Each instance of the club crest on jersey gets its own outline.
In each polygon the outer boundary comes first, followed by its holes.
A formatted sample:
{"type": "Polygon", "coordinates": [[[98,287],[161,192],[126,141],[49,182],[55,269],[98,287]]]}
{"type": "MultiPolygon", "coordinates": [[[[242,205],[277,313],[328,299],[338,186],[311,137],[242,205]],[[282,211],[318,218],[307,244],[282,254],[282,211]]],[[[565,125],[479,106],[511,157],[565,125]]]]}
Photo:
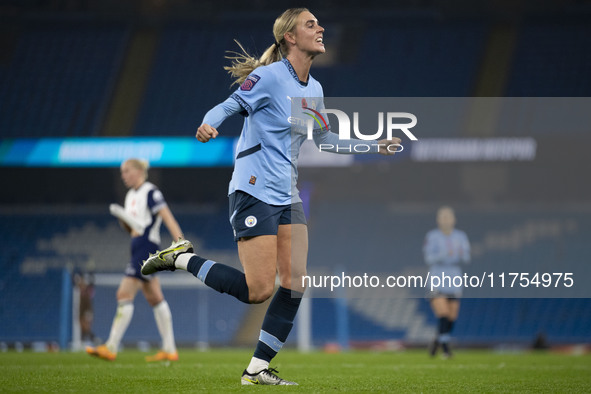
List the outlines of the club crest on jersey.
{"type": "Polygon", "coordinates": [[[252,216],[248,216],[245,220],[245,225],[250,228],[254,227],[257,223],[257,219],[256,217],[251,215],[252,216]]]}
{"type": "Polygon", "coordinates": [[[260,79],[259,75],[254,74],[250,74],[242,84],[240,87],[240,90],[245,91],[250,91],[260,79]]]}

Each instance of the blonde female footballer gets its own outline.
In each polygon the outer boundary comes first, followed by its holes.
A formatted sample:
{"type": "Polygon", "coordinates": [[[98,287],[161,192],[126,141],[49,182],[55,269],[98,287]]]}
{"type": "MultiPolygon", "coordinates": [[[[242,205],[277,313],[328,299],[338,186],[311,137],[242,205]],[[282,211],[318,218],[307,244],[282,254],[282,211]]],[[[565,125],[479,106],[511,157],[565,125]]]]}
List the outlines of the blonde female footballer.
{"type": "MultiPolygon", "coordinates": [[[[218,136],[217,127],[229,116],[239,113],[246,116],[236,152],[234,172],[229,187],[229,212],[239,256],[244,272],[194,254],[192,244],[187,240],[182,240],[147,260],[142,269],[145,275],[161,270],[183,269],[192,273],[208,286],[220,292],[230,294],[245,303],[261,303],[272,296],[277,274],[281,283],[267,310],[252,359],[242,374],[241,384],[293,385],[297,383],[279,378],[276,370],[269,368],[269,363],[281,349],[291,330],[304,290],[301,279],[306,274],[308,235],[306,220],[297,188],[297,158],[300,147],[307,137],[305,129],[299,129],[302,122],[293,121],[302,113],[292,114],[292,104],[301,111],[319,111],[324,107],[322,86],[309,73],[315,57],[325,52],[323,37],[324,29],[313,14],[305,8],[286,9],[276,20],[273,28],[274,42],[258,60],[244,52],[233,57],[233,65],[227,68],[240,86],[229,98],[209,111],[197,131],[196,138],[204,143],[218,136]]],[[[334,146],[333,151],[355,152],[354,146],[368,141],[338,139],[338,135],[325,128],[314,129],[313,138],[317,145],[334,146]]],[[[389,140],[373,141],[372,153],[393,154],[389,146],[400,144],[399,138],[389,140]]]]}

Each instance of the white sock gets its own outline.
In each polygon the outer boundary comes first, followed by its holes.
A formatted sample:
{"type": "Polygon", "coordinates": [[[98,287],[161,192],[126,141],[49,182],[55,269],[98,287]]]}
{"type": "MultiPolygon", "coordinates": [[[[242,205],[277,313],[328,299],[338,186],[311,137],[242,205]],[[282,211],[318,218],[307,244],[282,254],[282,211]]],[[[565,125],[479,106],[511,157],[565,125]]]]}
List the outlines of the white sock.
{"type": "Polygon", "coordinates": [[[162,350],[168,353],[174,353],[177,351],[174,339],[174,335],[172,321],[172,317],[170,309],[168,304],[166,300],[164,300],[152,308],[153,310],[159,332],[162,339],[162,350]]]}
{"type": "Polygon", "coordinates": [[[186,271],[189,261],[192,257],[197,255],[191,253],[183,253],[179,255],[178,256],[175,261],[175,267],[186,271]]]}
{"type": "Polygon", "coordinates": [[[134,308],[133,301],[128,300],[118,302],[116,314],[113,321],[109,337],[106,343],[107,348],[113,353],[117,353],[121,340],[127,329],[133,315],[134,308]]]}
{"type": "Polygon", "coordinates": [[[269,364],[267,361],[254,357],[253,356],[249,365],[246,370],[250,374],[256,374],[261,371],[268,368],[269,364]]]}

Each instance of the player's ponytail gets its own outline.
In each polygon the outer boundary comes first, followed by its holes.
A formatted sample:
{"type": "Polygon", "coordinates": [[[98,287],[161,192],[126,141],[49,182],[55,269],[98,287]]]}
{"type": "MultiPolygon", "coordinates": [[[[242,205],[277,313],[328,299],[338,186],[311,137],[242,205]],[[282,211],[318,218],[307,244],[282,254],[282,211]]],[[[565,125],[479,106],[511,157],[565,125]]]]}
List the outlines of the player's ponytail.
{"type": "Polygon", "coordinates": [[[241,44],[236,40],[234,40],[240,48],[242,52],[228,51],[229,55],[225,57],[233,62],[230,66],[223,67],[235,79],[233,84],[241,84],[251,72],[260,66],[268,65],[282,59],[288,52],[288,47],[284,37],[285,33],[293,31],[296,25],[297,18],[303,11],[309,11],[305,8],[292,8],[287,10],[276,19],[273,28],[273,34],[276,41],[265,50],[261,57],[258,59],[249,54],[241,44]]]}

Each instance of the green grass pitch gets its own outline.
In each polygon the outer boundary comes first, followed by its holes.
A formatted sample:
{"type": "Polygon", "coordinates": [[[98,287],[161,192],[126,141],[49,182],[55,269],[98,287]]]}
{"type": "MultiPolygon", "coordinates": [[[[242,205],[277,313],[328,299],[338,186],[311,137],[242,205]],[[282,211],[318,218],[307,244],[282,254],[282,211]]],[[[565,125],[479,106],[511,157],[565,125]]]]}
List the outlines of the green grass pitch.
{"type": "Polygon", "coordinates": [[[214,350],[203,352],[192,350],[180,350],[180,361],[167,365],[163,363],[147,364],[143,359],[146,353],[129,350],[120,353],[116,361],[108,362],[93,358],[83,353],[50,353],[12,352],[0,353],[0,392],[78,392],[82,393],[103,392],[167,393],[212,392],[218,393],[269,390],[312,392],[400,392],[418,393],[441,392],[455,393],[460,392],[565,392],[572,393],[591,392],[591,355],[578,356],[548,353],[496,353],[488,351],[458,351],[452,360],[427,357],[426,351],[384,352],[356,351],[332,354],[317,352],[303,354],[285,348],[272,363],[280,371],[279,375],[300,384],[296,387],[240,387],[240,376],[251,355],[251,350],[214,350]]]}

